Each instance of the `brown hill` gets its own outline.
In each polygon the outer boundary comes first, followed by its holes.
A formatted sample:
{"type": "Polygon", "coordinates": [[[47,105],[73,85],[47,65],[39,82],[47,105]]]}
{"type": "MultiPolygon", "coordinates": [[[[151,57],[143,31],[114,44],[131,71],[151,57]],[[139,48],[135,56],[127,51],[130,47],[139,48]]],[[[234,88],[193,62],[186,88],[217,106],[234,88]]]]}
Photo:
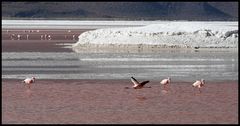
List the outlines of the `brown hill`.
{"type": "Polygon", "coordinates": [[[86,18],[90,18],[94,19],[99,18],[112,19],[116,18],[121,19],[140,19],[171,20],[238,20],[238,2],[2,2],[2,19],[11,18],[45,18],[49,19],[60,18],[74,18],[79,19],[86,18]]]}

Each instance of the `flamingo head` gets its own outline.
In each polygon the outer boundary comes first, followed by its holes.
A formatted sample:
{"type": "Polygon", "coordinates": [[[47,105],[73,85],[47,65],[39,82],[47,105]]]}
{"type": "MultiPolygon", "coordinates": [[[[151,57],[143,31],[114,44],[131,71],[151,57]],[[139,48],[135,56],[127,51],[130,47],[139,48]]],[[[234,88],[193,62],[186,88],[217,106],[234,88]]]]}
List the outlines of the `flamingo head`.
{"type": "Polygon", "coordinates": [[[205,84],[205,80],[203,79],[201,79],[202,84],[205,84]]]}

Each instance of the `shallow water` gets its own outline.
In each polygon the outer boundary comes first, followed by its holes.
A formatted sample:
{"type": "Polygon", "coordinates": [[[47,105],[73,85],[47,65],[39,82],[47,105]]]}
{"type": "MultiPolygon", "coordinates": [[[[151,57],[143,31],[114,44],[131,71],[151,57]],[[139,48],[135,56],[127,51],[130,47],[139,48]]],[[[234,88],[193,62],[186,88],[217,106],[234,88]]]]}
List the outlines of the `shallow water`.
{"type": "MultiPolygon", "coordinates": [[[[7,41],[3,40],[2,63],[2,117],[3,123],[11,123],[20,124],[32,123],[37,124],[41,123],[62,124],[93,124],[97,123],[104,124],[118,123],[125,124],[154,124],[191,124],[195,123],[208,124],[214,123],[222,124],[231,123],[238,124],[238,102],[237,98],[238,94],[238,53],[230,51],[179,50],[163,50],[156,52],[144,53],[146,52],[126,53],[106,53],[100,52],[96,53],[77,53],[73,52],[69,49],[66,50],[54,44],[62,42],[70,44],[74,41],[69,42],[58,36],[56,41],[30,41],[21,40],[7,41]],[[150,78],[150,83],[146,84],[153,88],[145,88],[138,90],[124,88],[132,85],[129,79],[131,75],[142,81],[150,78]],[[191,85],[194,79],[206,78],[207,86],[202,89],[203,94],[197,94],[191,85]],[[23,79],[28,76],[36,76],[37,79],[30,90],[22,85],[18,79],[23,79]],[[159,84],[159,80],[168,76],[172,77],[172,84],[169,91],[162,90],[162,88],[159,84]],[[209,81],[225,81],[223,82],[208,82],[209,81]],[[94,80],[96,79],[107,79],[105,80],[94,80]],[[84,79],[93,79],[91,80],[82,80],[84,79]]],[[[67,31],[62,31],[63,35],[67,31]]]]}
{"type": "Polygon", "coordinates": [[[124,87],[129,87],[133,84],[128,80],[39,80],[34,83],[30,90],[23,86],[18,80],[11,79],[3,80],[2,83],[3,88],[2,89],[2,119],[4,124],[12,123],[17,124],[31,123],[38,124],[46,123],[57,124],[109,124],[161,124],[238,124],[238,85],[236,81],[218,82],[211,82],[202,89],[202,93],[198,93],[198,89],[194,90],[191,85],[191,82],[175,82],[169,86],[169,91],[163,90],[163,87],[159,85],[159,81],[152,81],[146,85],[152,88],[132,89],[125,89],[124,87]]]}
{"type": "Polygon", "coordinates": [[[149,53],[85,53],[63,52],[2,52],[2,78],[13,78],[22,79],[28,76],[35,76],[39,79],[128,79],[132,76],[141,79],[159,80],[168,76],[172,78],[172,81],[191,81],[203,78],[209,81],[238,80],[238,52],[228,51],[184,50],[164,50],[159,52],[149,53]]]}

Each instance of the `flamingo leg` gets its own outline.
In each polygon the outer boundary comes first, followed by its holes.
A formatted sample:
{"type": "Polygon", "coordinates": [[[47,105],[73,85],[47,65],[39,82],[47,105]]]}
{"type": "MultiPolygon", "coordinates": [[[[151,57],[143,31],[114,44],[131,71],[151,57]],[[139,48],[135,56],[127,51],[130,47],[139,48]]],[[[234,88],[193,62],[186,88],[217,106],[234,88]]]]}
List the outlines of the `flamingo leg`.
{"type": "Polygon", "coordinates": [[[199,87],[198,90],[199,88],[199,93],[201,93],[201,91],[199,87]]]}
{"type": "Polygon", "coordinates": [[[196,90],[194,86],[193,89],[193,93],[194,91],[196,95],[197,93],[196,92],[197,88],[196,90]]]}
{"type": "Polygon", "coordinates": [[[167,90],[166,85],[164,85],[164,90],[167,90]]]}
{"type": "Polygon", "coordinates": [[[170,90],[170,82],[168,85],[168,90],[170,90]]]}

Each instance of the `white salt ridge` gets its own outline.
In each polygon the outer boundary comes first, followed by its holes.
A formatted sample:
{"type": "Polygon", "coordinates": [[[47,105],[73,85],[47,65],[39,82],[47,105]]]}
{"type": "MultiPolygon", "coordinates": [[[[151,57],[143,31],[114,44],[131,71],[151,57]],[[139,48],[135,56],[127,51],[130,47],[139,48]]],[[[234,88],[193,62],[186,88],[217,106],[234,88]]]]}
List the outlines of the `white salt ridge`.
{"type": "Polygon", "coordinates": [[[72,46],[75,48],[82,45],[91,45],[89,44],[106,45],[108,44],[115,45],[159,45],[165,47],[203,47],[207,48],[211,47],[232,48],[238,48],[238,22],[172,22],[162,22],[158,24],[153,24],[141,27],[114,28],[99,29],[92,31],[88,31],[84,33],[79,36],[79,41],[72,46]]]}

